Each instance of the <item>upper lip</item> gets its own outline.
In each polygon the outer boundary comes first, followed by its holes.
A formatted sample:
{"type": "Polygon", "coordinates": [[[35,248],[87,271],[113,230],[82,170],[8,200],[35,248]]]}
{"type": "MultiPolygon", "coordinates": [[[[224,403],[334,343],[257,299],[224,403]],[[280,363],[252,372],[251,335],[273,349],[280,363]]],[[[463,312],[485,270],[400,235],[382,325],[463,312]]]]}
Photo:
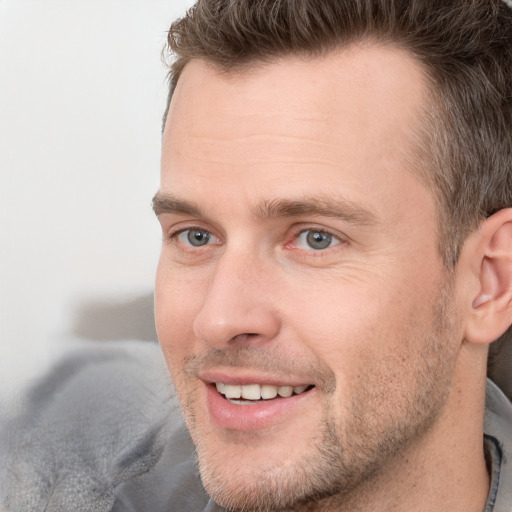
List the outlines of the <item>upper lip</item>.
{"type": "Polygon", "coordinates": [[[259,373],[253,373],[244,369],[242,372],[235,369],[225,370],[217,369],[219,370],[211,370],[200,372],[199,377],[202,381],[208,384],[212,384],[217,382],[232,385],[247,385],[252,384],[282,386],[289,386],[293,387],[302,386],[308,386],[315,383],[298,377],[290,376],[285,377],[273,375],[266,375],[259,373]]]}

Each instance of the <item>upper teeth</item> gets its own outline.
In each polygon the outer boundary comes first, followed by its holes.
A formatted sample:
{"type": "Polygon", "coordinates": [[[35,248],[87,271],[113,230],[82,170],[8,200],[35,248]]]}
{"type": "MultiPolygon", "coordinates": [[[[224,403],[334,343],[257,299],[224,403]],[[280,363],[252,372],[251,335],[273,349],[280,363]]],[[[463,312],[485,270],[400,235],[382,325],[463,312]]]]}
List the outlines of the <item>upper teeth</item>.
{"type": "Polygon", "coordinates": [[[217,382],[215,384],[218,391],[229,399],[233,399],[242,398],[248,400],[270,399],[274,398],[278,395],[285,398],[292,396],[292,394],[301,394],[306,390],[307,386],[298,386],[294,387],[290,386],[281,386],[252,384],[246,385],[233,385],[217,382]]]}

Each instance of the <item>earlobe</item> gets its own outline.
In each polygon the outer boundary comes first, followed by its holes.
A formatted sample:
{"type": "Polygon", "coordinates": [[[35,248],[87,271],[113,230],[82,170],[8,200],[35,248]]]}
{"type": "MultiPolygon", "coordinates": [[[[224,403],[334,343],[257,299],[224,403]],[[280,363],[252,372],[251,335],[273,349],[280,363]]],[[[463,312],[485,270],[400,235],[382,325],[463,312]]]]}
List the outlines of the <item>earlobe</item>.
{"type": "Polygon", "coordinates": [[[504,209],[485,220],[476,234],[477,240],[470,248],[473,252],[469,256],[473,261],[473,268],[477,269],[478,279],[478,291],[472,299],[471,310],[466,323],[465,337],[467,341],[475,343],[486,344],[491,343],[503,334],[512,323],[512,209],[504,209]]]}

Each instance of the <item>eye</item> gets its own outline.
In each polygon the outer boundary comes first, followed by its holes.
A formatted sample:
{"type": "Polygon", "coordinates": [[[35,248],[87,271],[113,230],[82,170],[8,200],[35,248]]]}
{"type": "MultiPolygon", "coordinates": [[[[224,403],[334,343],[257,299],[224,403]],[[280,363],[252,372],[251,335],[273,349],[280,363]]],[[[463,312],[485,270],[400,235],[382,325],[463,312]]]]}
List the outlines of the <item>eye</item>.
{"type": "Polygon", "coordinates": [[[178,241],[182,244],[187,246],[198,247],[204,246],[212,242],[215,243],[217,242],[217,238],[208,231],[203,229],[195,228],[193,229],[188,229],[180,232],[175,235],[178,241]]]}
{"type": "Polygon", "coordinates": [[[323,250],[339,244],[340,240],[335,236],[327,232],[319,230],[310,230],[312,229],[303,231],[297,236],[296,245],[299,249],[314,250],[323,250]]]}

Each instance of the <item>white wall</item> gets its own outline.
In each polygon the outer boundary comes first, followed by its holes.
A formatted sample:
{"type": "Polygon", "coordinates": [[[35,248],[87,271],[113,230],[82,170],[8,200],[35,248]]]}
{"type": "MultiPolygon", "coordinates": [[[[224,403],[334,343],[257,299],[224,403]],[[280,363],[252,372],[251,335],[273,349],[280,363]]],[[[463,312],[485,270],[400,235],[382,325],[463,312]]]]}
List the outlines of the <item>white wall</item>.
{"type": "MultiPolygon", "coordinates": [[[[0,0],[0,398],[18,388],[18,383],[42,371],[59,350],[57,343],[88,335],[84,311],[96,311],[96,317],[111,318],[108,308],[110,304],[119,324],[123,323],[123,304],[129,308],[132,300],[147,300],[151,294],[160,241],[159,229],[150,208],[150,201],[159,183],[160,124],[166,96],[165,69],[160,60],[160,54],[170,22],[192,4],[186,0],[0,0]]],[[[102,337],[102,326],[92,325],[93,336],[102,337]]]]}

